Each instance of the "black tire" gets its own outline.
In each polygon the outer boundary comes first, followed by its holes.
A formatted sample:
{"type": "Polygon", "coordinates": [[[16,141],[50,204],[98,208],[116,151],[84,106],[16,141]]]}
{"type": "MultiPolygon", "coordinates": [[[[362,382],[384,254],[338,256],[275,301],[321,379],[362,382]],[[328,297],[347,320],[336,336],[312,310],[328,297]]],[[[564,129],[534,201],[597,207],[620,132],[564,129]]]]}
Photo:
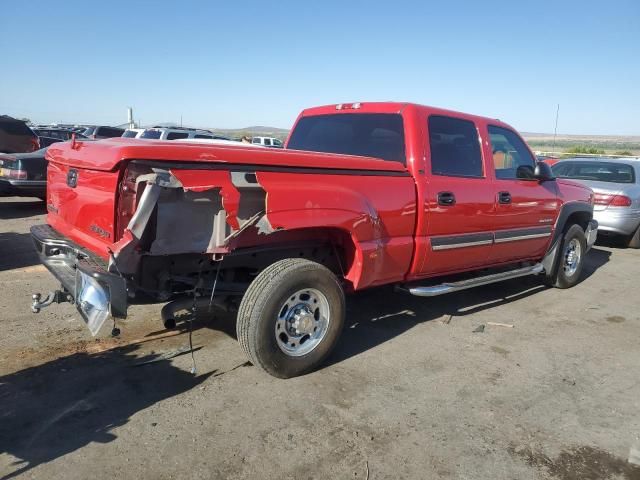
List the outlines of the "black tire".
{"type": "Polygon", "coordinates": [[[345,312],[345,300],[343,290],[335,275],[323,265],[304,259],[293,258],[278,261],[263,270],[250,285],[241,302],[238,313],[236,327],[238,340],[252,364],[278,378],[291,378],[308,372],[318,367],[332,351],[338,340],[343,328],[345,312]],[[329,313],[329,320],[324,335],[310,352],[299,356],[293,356],[284,352],[282,345],[282,332],[277,338],[276,333],[277,323],[282,321],[283,313],[288,307],[284,307],[292,296],[304,289],[312,289],[323,294],[329,313]]]}
{"type": "Polygon", "coordinates": [[[582,272],[586,253],[586,238],[585,233],[580,225],[572,224],[566,231],[563,236],[556,264],[555,271],[545,277],[547,285],[562,289],[571,288],[580,282],[582,272]],[[569,255],[568,249],[571,247],[573,240],[580,244],[580,254],[575,269],[571,271],[566,262],[569,255]]]}
{"type": "Polygon", "coordinates": [[[627,245],[630,248],[636,249],[640,249],[640,226],[636,229],[635,233],[630,236],[627,245]]]}

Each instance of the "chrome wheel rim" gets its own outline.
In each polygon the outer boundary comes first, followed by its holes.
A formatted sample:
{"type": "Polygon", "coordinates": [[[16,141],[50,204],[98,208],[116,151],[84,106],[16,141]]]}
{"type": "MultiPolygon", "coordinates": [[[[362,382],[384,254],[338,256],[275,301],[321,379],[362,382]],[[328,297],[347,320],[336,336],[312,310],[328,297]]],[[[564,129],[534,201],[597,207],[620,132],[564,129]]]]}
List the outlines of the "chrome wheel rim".
{"type": "Polygon", "coordinates": [[[563,268],[566,276],[569,277],[573,276],[576,272],[580,264],[582,249],[581,245],[577,238],[573,238],[568,244],[565,248],[564,255],[564,263],[563,268]]]}
{"type": "Polygon", "coordinates": [[[320,344],[326,335],[330,321],[329,302],[323,293],[315,289],[302,289],[289,296],[279,309],[275,327],[275,336],[279,347],[286,355],[295,357],[308,354],[320,344]]]}

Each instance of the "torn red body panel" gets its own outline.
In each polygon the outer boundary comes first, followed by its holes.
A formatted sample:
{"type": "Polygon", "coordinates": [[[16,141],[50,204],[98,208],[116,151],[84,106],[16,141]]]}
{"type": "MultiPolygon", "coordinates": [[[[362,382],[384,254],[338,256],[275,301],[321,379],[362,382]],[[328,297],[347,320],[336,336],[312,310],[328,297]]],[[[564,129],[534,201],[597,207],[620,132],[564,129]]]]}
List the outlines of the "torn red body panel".
{"type": "Polygon", "coordinates": [[[413,252],[413,234],[415,226],[415,192],[411,177],[364,176],[307,174],[272,172],[257,172],[257,180],[267,193],[267,205],[266,216],[274,230],[296,230],[316,227],[334,228],[350,238],[355,249],[355,255],[351,264],[346,266],[345,276],[356,289],[402,280],[408,270],[413,252]]]}

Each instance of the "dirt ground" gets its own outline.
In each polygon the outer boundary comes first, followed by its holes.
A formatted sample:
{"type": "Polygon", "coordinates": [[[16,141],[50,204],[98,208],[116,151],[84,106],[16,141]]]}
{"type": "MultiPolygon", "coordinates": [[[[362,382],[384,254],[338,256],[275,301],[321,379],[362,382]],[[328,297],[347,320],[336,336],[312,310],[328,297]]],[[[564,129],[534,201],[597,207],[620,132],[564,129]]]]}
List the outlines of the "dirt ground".
{"type": "Polygon", "coordinates": [[[189,354],[163,361],[159,358],[189,344],[184,328],[171,333],[163,330],[157,305],[134,307],[117,340],[105,334],[94,340],[70,304],[53,306],[36,315],[28,309],[32,292],[47,292],[57,286],[52,276],[37,262],[28,234],[29,226],[44,221],[44,203],[29,199],[5,198],[0,201],[0,478],[72,479],[103,478],[169,479],[435,479],[640,479],[640,467],[628,462],[631,448],[640,449],[640,252],[609,245],[597,245],[589,254],[584,283],[570,290],[545,289],[536,278],[527,278],[432,299],[411,298],[384,287],[349,297],[347,324],[339,346],[327,364],[317,372],[291,380],[275,380],[248,364],[234,337],[233,317],[225,313],[197,322],[193,335],[198,374],[192,375],[189,354]],[[512,323],[513,328],[491,326],[487,322],[512,323]],[[482,324],[485,332],[473,333],[482,324]]]}

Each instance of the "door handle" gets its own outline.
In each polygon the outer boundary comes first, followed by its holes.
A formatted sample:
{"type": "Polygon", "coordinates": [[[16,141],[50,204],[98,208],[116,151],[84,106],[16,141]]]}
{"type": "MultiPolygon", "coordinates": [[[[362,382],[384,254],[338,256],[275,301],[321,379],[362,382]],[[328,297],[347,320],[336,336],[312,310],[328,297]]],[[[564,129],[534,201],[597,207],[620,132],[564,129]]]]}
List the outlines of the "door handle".
{"type": "Polygon", "coordinates": [[[511,194],[509,192],[503,191],[498,193],[498,200],[500,204],[510,204],[512,200],[511,194]]]}
{"type": "Polygon", "coordinates": [[[452,192],[448,192],[447,191],[443,192],[439,192],[437,195],[438,204],[442,206],[452,206],[456,204],[455,196],[452,192]]]}

